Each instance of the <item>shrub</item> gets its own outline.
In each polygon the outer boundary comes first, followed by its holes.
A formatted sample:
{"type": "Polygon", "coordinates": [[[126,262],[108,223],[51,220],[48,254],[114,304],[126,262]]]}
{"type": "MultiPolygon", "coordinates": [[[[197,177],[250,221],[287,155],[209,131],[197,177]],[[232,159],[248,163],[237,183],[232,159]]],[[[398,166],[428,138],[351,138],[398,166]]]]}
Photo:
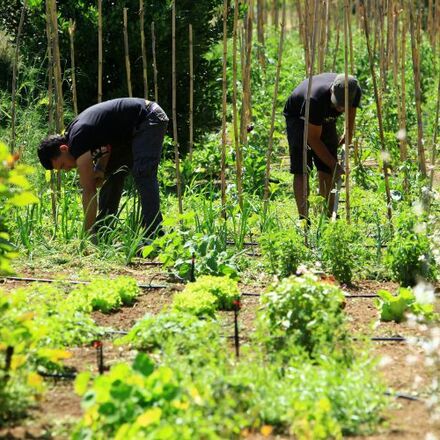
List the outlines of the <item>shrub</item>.
{"type": "Polygon", "coordinates": [[[388,247],[385,262],[392,274],[393,278],[405,287],[412,286],[422,279],[429,280],[434,280],[436,277],[436,268],[434,259],[430,248],[430,244],[426,234],[420,226],[423,226],[424,219],[423,216],[418,216],[410,210],[404,210],[395,219],[396,225],[393,239],[388,243],[388,247]]]}
{"type": "Polygon", "coordinates": [[[320,243],[322,254],[322,258],[325,265],[340,283],[350,283],[352,279],[352,269],[355,261],[355,257],[353,249],[354,235],[352,227],[342,220],[328,223],[324,229],[320,243]]]}
{"type": "Polygon", "coordinates": [[[285,231],[269,232],[264,234],[261,238],[260,243],[262,253],[265,261],[265,265],[271,273],[275,274],[282,278],[296,274],[299,265],[309,260],[309,251],[305,245],[303,237],[294,229],[285,231]]]}
{"type": "MultiPolygon", "coordinates": [[[[311,356],[318,356],[325,352],[329,354],[336,353],[339,345],[347,341],[347,336],[345,326],[345,320],[342,308],[344,301],[343,292],[336,286],[320,282],[314,277],[309,275],[304,277],[289,277],[274,285],[261,297],[262,310],[260,314],[261,331],[269,333],[268,344],[277,348],[286,347],[290,344],[298,344],[311,356]]],[[[346,347],[343,345],[344,352],[346,347]]]]}
{"type": "Polygon", "coordinates": [[[206,341],[209,341],[209,348],[219,349],[221,343],[219,339],[219,329],[218,324],[211,320],[200,319],[195,315],[182,312],[165,312],[155,316],[148,314],[141,320],[136,323],[127,335],[115,341],[115,345],[119,345],[128,343],[137,349],[151,351],[153,350],[168,351],[181,354],[189,354],[194,350],[206,345],[206,341]]]}

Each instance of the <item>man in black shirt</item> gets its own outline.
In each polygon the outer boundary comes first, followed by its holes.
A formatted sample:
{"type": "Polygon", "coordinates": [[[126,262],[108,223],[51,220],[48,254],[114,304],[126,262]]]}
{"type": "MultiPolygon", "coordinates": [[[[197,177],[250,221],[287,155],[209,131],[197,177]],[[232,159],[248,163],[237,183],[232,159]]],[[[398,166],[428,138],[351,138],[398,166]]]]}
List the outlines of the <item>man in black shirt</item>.
{"type": "MultiPolygon", "coordinates": [[[[329,196],[335,179],[345,172],[337,160],[337,147],[344,142],[344,135],[339,140],[336,128],[336,120],[345,110],[345,76],[334,73],[323,73],[312,77],[307,144],[307,165],[310,169],[314,163],[318,172],[320,194],[331,203],[329,196]]],[[[304,197],[303,141],[305,113],[308,85],[308,78],[298,85],[289,97],[285,105],[284,114],[286,119],[287,133],[291,163],[290,170],[294,177],[294,194],[300,218],[306,218],[306,201],[304,197]]],[[[348,139],[351,144],[356,110],[360,103],[362,91],[357,80],[353,76],[348,76],[348,124],[349,128],[348,139]]]]}
{"type": "Polygon", "coordinates": [[[82,200],[85,219],[84,223],[86,231],[90,231],[107,216],[117,214],[125,178],[130,168],[140,195],[143,218],[142,222],[147,237],[157,231],[162,219],[160,210],[159,189],[157,177],[158,166],[160,161],[163,141],[168,122],[168,117],[158,104],[139,98],[122,98],[107,101],[91,106],[78,115],[67,128],[64,135],[53,135],[42,141],[38,149],[38,155],[41,163],[46,169],[67,170],[78,168],[80,184],[82,188],[82,200]],[[103,184],[99,194],[99,214],[97,217],[97,188],[103,184]]]}

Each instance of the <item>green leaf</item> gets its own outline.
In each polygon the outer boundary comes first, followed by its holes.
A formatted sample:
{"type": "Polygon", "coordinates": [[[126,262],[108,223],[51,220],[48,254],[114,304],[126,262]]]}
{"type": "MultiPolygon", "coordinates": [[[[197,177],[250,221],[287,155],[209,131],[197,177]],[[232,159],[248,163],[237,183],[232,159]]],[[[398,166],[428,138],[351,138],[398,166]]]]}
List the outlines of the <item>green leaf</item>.
{"type": "Polygon", "coordinates": [[[133,364],[133,369],[139,372],[145,376],[149,376],[154,370],[154,364],[148,356],[144,353],[139,353],[136,357],[133,364]]]}
{"type": "Polygon", "coordinates": [[[77,395],[82,396],[86,393],[88,386],[90,380],[91,374],[90,372],[82,372],[77,375],[77,376],[74,383],[74,390],[77,395]]]}

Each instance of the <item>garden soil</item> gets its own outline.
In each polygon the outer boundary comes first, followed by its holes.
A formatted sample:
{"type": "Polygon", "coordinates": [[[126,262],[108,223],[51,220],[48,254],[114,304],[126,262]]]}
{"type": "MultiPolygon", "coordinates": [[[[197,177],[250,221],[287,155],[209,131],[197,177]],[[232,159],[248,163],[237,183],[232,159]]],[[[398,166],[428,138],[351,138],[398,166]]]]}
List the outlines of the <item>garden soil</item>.
{"type": "MultiPolygon", "coordinates": [[[[440,438],[440,426],[433,426],[430,422],[429,412],[423,400],[425,396],[424,392],[431,380],[431,373],[424,364],[422,354],[419,349],[405,342],[367,342],[371,336],[423,336],[427,329],[413,328],[409,323],[378,323],[378,317],[373,298],[351,298],[346,300],[345,308],[352,333],[366,338],[361,343],[370,345],[372,353],[378,358],[380,373],[391,389],[397,392],[420,397],[421,401],[412,401],[390,398],[390,408],[384,415],[384,422],[374,435],[359,437],[345,437],[351,440],[357,439],[368,440],[424,440],[429,432],[440,438]]],[[[26,419],[18,424],[0,430],[0,439],[64,439],[69,438],[75,423],[81,414],[80,399],[75,395],[72,381],[49,379],[47,392],[41,400],[35,404],[26,419]]],[[[99,325],[109,326],[116,330],[123,331],[129,330],[145,313],[157,314],[171,303],[173,295],[182,289],[182,285],[169,283],[170,278],[162,273],[159,267],[138,265],[119,270],[117,274],[134,276],[140,283],[169,284],[170,288],[153,290],[144,289],[135,304],[130,307],[126,307],[114,314],[93,313],[93,317],[99,325]]],[[[255,319],[259,304],[259,296],[243,296],[239,318],[240,336],[244,344],[255,327],[255,319]]],[[[80,371],[89,370],[97,373],[97,356],[96,349],[92,347],[71,348],[72,357],[66,361],[67,365],[80,371]]],[[[135,353],[125,347],[117,347],[109,340],[103,343],[105,368],[109,368],[115,363],[133,359],[135,353]]],[[[393,290],[397,288],[397,284],[365,281],[343,289],[350,295],[371,294],[382,288],[393,290]]],[[[291,437],[274,435],[269,429],[264,434],[256,432],[243,432],[243,437],[254,440],[271,439],[290,439],[291,437]]],[[[226,334],[233,335],[233,313],[221,312],[221,318],[226,334]]],[[[240,291],[259,295],[265,289],[264,285],[255,286],[241,284],[240,291]]],[[[5,281],[2,286],[7,290],[23,286],[23,282],[5,281]]],[[[32,272],[22,276],[35,276],[32,272]]],[[[45,273],[44,277],[50,277],[51,273],[45,273]]],[[[69,279],[69,272],[64,276],[69,279]]]]}

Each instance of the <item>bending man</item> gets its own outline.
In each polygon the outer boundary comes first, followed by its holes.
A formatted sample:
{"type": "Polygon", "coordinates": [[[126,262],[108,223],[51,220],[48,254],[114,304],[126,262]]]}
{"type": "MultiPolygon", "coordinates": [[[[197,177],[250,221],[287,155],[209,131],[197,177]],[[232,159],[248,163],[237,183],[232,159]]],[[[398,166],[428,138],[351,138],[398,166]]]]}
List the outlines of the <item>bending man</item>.
{"type": "Polygon", "coordinates": [[[85,218],[84,223],[86,231],[91,231],[96,223],[108,216],[117,214],[126,175],[130,169],[139,192],[142,208],[142,224],[148,237],[157,231],[162,220],[157,173],[162,151],[162,145],[168,122],[168,117],[158,104],[138,98],[121,98],[107,101],[91,106],[78,115],[67,128],[64,135],[53,135],[42,141],[38,149],[38,156],[43,167],[47,169],[65,170],[78,169],[80,184],[82,188],[82,199],[85,218]],[[97,188],[104,182],[99,194],[99,214],[97,217],[97,188]]]}
{"type": "MultiPolygon", "coordinates": [[[[307,145],[307,166],[310,170],[314,164],[318,170],[319,188],[320,194],[331,204],[330,192],[334,184],[334,180],[345,172],[337,159],[337,149],[344,141],[344,135],[339,139],[336,128],[336,120],[345,110],[345,76],[332,73],[323,73],[312,77],[307,145]]],[[[307,215],[307,202],[304,195],[303,142],[305,113],[308,85],[308,78],[297,86],[289,97],[285,105],[284,114],[286,121],[291,165],[289,170],[294,176],[294,194],[300,218],[304,219],[307,215]]],[[[357,80],[353,76],[348,76],[348,122],[349,130],[348,137],[350,145],[352,139],[356,110],[360,103],[362,91],[357,80]]],[[[307,195],[309,190],[307,181],[307,195]]]]}

